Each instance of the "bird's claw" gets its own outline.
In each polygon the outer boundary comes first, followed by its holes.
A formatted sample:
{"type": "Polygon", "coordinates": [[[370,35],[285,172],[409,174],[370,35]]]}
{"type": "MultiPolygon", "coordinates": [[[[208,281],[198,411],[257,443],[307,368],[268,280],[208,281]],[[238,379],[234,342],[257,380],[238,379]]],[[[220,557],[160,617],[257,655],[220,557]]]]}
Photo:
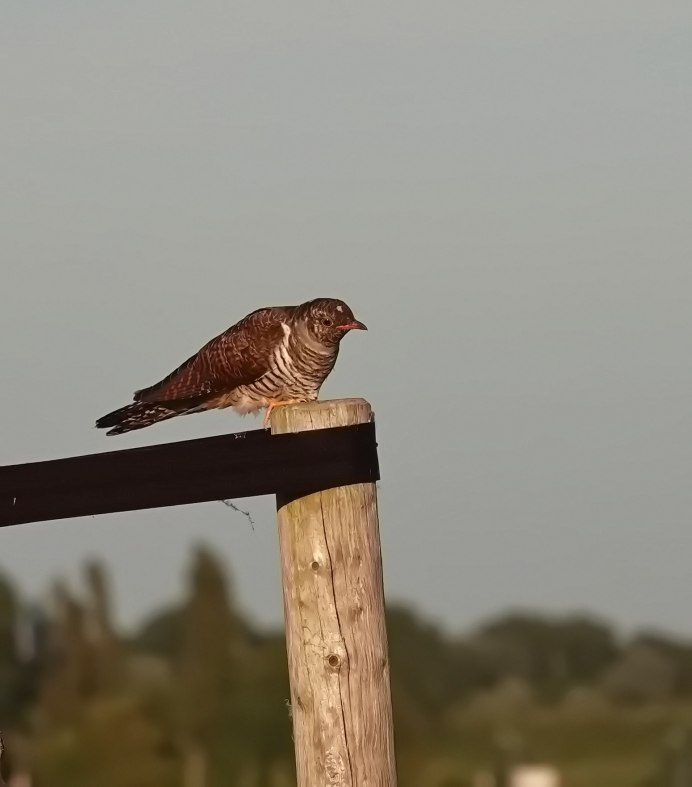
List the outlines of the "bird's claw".
{"type": "Polygon", "coordinates": [[[267,407],[266,412],[264,418],[263,426],[266,430],[270,428],[270,416],[273,409],[277,407],[293,404],[300,404],[302,400],[294,399],[296,400],[276,401],[270,401],[267,407]]]}

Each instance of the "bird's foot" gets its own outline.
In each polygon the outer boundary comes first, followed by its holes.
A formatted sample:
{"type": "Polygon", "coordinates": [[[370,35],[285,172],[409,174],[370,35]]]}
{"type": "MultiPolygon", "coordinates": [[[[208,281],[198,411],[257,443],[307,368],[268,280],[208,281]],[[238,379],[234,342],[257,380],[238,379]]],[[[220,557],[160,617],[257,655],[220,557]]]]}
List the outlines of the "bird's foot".
{"type": "Polygon", "coordinates": [[[268,404],[267,406],[263,424],[263,428],[267,429],[270,428],[270,417],[272,410],[276,407],[293,404],[297,404],[301,403],[301,400],[268,400],[268,404]]]}

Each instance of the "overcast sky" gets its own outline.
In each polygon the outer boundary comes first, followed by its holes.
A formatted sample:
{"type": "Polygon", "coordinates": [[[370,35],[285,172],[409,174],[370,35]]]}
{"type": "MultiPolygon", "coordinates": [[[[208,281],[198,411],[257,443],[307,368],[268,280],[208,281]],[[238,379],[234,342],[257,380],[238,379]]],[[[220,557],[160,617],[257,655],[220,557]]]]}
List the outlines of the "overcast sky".
{"type": "MultiPolygon", "coordinates": [[[[688,1],[554,0],[241,2],[5,0],[0,11],[1,286],[0,291],[0,463],[11,464],[258,428],[260,421],[225,413],[200,414],[113,439],[94,429],[95,418],[130,401],[133,390],[155,382],[212,337],[254,308],[328,296],[344,298],[371,330],[347,336],[323,397],[364,396],[376,411],[382,475],[380,505],[387,593],[458,629],[511,606],[556,611],[591,610],[625,627],[651,625],[692,635],[689,599],[692,592],[692,232],[692,6],[688,1]]],[[[191,543],[213,544],[233,570],[240,605],[263,623],[277,623],[282,613],[273,500],[245,500],[256,527],[220,503],[17,527],[0,530],[0,568],[36,599],[59,574],[78,582],[83,559],[101,556],[112,568],[119,619],[128,626],[180,594],[191,543]]]]}

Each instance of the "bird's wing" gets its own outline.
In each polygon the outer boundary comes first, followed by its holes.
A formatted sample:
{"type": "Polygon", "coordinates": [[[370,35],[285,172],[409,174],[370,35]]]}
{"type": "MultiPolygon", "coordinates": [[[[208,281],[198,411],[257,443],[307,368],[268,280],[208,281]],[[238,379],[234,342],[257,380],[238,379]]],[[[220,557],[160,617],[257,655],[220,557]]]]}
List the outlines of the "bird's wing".
{"type": "Polygon", "coordinates": [[[294,307],[270,307],[253,312],[210,341],[180,366],[158,383],[135,392],[133,400],[144,402],[164,402],[205,399],[215,394],[229,391],[239,386],[252,383],[268,371],[270,357],[273,350],[284,337],[282,322],[289,318],[294,307]]]}

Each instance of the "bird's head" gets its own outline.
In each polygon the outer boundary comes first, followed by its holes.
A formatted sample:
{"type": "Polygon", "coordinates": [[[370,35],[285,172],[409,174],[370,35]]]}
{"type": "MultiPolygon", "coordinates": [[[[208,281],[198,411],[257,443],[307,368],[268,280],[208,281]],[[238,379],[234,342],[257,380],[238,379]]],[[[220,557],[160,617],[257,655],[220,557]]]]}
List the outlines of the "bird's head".
{"type": "Polygon", "coordinates": [[[363,323],[356,319],[350,307],[343,300],[327,298],[319,298],[305,304],[301,310],[303,318],[311,335],[320,343],[328,346],[338,344],[345,335],[351,330],[368,330],[363,323]]]}

